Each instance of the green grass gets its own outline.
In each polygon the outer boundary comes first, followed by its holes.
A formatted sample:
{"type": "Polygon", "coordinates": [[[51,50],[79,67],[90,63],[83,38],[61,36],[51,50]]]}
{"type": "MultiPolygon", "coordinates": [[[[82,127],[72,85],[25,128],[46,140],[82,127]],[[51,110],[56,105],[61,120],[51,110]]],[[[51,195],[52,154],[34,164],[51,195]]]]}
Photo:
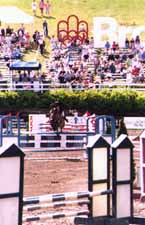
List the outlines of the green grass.
{"type": "MultiPolygon", "coordinates": [[[[80,19],[87,20],[89,24],[90,36],[93,28],[93,17],[102,16],[109,16],[115,18],[119,24],[128,25],[126,26],[133,25],[145,25],[145,0],[88,0],[50,0],[51,6],[52,4],[51,11],[51,18],[41,18],[40,13],[38,8],[37,13],[37,17],[35,17],[35,21],[33,25],[25,26],[32,34],[36,29],[42,30],[42,23],[43,19],[47,19],[49,27],[49,35],[56,34],[58,20],[65,19],[70,15],[73,14],[77,15],[80,19]]],[[[18,7],[31,15],[32,15],[31,4],[32,0],[0,0],[0,6],[7,5],[14,5],[18,7]]],[[[35,57],[35,53],[31,53],[28,57],[35,57]]],[[[48,50],[49,48],[49,40],[46,43],[48,50]]],[[[38,57],[38,59],[42,60],[42,57],[38,57]]],[[[38,5],[40,0],[37,0],[38,5]]],[[[145,33],[143,37],[145,40],[145,33]]]]}
{"type": "MultiPolygon", "coordinates": [[[[57,22],[61,19],[66,19],[69,15],[73,14],[77,15],[80,19],[84,19],[88,21],[90,29],[91,28],[93,27],[93,17],[98,16],[109,16],[114,17],[120,24],[133,25],[131,24],[141,25],[145,25],[145,0],[89,0],[50,0],[52,6],[51,9],[51,17],[47,19],[49,24],[50,35],[51,34],[56,33],[56,28],[57,22]]],[[[1,0],[0,2],[0,6],[5,5],[14,5],[20,8],[26,12],[30,14],[32,14],[31,7],[31,0],[10,0],[4,1],[6,0],[1,0]]],[[[42,20],[44,20],[40,17],[40,13],[38,8],[37,13],[38,17],[35,17],[35,22],[33,26],[27,27],[33,31],[36,29],[42,29],[42,20]]],[[[37,0],[38,4],[40,2],[37,0]]]]}

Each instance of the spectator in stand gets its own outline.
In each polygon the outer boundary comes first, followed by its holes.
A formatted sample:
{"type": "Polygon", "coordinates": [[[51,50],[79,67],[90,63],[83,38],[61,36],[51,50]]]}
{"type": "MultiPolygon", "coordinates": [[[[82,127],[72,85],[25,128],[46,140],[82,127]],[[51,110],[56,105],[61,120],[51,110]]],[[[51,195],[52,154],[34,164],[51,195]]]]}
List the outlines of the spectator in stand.
{"type": "Polygon", "coordinates": [[[140,38],[138,34],[135,39],[135,43],[138,44],[140,44],[140,38]]]}
{"type": "Polygon", "coordinates": [[[42,17],[43,17],[44,9],[45,5],[44,0],[40,0],[39,5],[40,12],[42,17]]]}
{"type": "Polygon", "coordinates": [[[53,34],[51,38],[50,37],[50,41],[51,49],[52,51],[57,48],[58,44],[58,40],[57,39],[53,34]]]}
{"type": "Polygon", "coordinates": [[[11,37],[8,33],[8,35],[6,35],[5,40],[5,42],[10,49],[11,45],[11,37]]]}
{"type": "Polygon", "coordinates": [[[133,49],[135,48],[135,42],[133,37],[130,42],[130,48],[133,49]]]}
{"type": "Polygon", "coordinates": [[[135,65],[134,65],[132,69],[132,75],[137,76],[139,75],[140,68],[135,65]]]}
{"type": "Polygon", "coordinates": [[[21,58],[21,54],[20,49],[19,47],[16,47],[12,53],[12,58],[15,59],[20,59],[21,58]]]}
{"type": "Polygon", "coordinates": [[[138,51],[140,48],[140,38],[138,34],[135,39],[135,47],[138,51]]]}
{"type": "Polygon", "coordinates": [[[109,48],[110,50],[110,45],[109,41],[106,41],[105,46],[106,51],[108,52],[109,48]]]}
{"type": "Polygon", "coordinates": [[[89,42],[90,48],[92,48],[94,47],[94,38],[92,36],[90,39],[90,44],[89,42]]]}
{"type": "Polygon", "coordinates": [[[50,9],[51,5],[49,1],[50,0],[47,0],[45,4],[45,10],[46,16],[50,16],[50,9]]]}
{"type": "Polygon", "coordinates": [[[20,28],[18,28],[18,32],[17,30],[18,36],[23,36],[25,32],[25,29],[24,24],[21,24],[20,28]]]}
{"type": "Polygon", "coordinates": [[[44,38],[43,35],[40,35],[40,39],[39,37],[38,43],[41,56],[42,55],[44,54],[45,44],[44,38]]]}
{"type": "Polygon", "coordinates": [[[40,32],[36,30],[32,36],[33,39],[34,49],[37,49],[38,47],[38,41],[40,37],[40,32]]]}
{"type": "Polygon", "coordinates": [[[1,34],[4,38],[5,36],[5,29],[3,27],[1,30],[1,34]]]}
{"type": "Polygon", "coordinates": [[[114,62],[115,58],[114,53],[111,48],[108,52],[108,60],[107,58],[108,61],[113,60],[114,62]]]}
{"type": "Polygon", "coordinates": [[[64,78],[66,82],[71,82],[72,74],[70,68],[68,68],[70,67],[66,68],[66,73],[64,74],[64,78]]]}
{"type": "Polygon", "coordinates": [[[33,0],[32,3],[32,11],[34,16],[36,16],[37,4],[36,0],[33,0]]]}
{"type": "Polygon", "coordinates": [[[98,73],[98,75],[100,78],[101,83],[103,83],[105,79],[105,75],[104,70],[99,70],[98,73]]]}
{"type": "Polygon", "coordinates": [[[30,46],[30,35],[28,31],[24,33],[24,39],[25,41],[24,46],[27,50],[30,46]]]}
{"type": "Polygon", "coordinates": [[[89,57],[89,45],[88,44],[84,44],[82,51],[82,58],[84,62],[88,61],[89,57]]]}
{"type": "Polygon", "coordinates": [[[65,75],[66,71],[65,71],[64,67],[62,67],[58,75],[59,82],[62,83],[66,83],[65,79],[65,75]]]}
{"type": "Polygon", "coordinates": [[[17,34],[14,32],[13,32],[11,36],[11,44],[16,44],[17,43],[19,39],[17,34]]]}
{"type": "Polygon", "coordinates": [[[112,47],[113,52],[115,52],[117,48],[115,40],[114,42],[113,40],[112,47]]]}
{"type": "Polygon", "coordinates": [[[11,35],[13,31],[12,27],[11,29],[9,25],[6,29],[6,35],[11,35]]]}
{"type": "Polygon", "coordinates": [[[92,60],[94,64],[94,73],[97,74],[97,70],[100,64],[100,61],[99,56],[94,56],[94,59],[92,60]]]}
{"type": "Polygon", "coordinates": [[[145,47],[141,53],[141,57],[140,55],[141,59],[141,62],[145,63],[145,47]]]}
{"type": "Polygon", "coordinates": [[[115,62],[112,62],[109,67],[109,69],[111,73],[111,74],[115,74],[116,72],[116,67],[114,63],[115,62]]]}
{"type": "Polygon", "coordinates": [[[128,49],[130,45],[129,39],[127,37],[125,40],[125,48],[127,48],[128,49]]]}

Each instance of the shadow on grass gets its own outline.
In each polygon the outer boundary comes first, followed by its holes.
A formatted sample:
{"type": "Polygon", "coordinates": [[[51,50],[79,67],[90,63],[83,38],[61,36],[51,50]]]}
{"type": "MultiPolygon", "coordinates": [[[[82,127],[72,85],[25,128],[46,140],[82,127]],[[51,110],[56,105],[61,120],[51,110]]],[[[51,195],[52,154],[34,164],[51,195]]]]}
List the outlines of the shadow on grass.
{"type": "Polygon", "coordinates": [[[56,17],[50,16],[43,16],[43,18],[48,19],[56,19],[56,17]]]}
{"type": "Polygon", "coordinates": [[[44,17],[41,16],[35,15],[35,17],[36,17],[40,19],[44,17]]]}
{"type": "Polygon", "coordinates": [[[46,15],[43,16],[35,15],[36,18],[44,20],[42,19],[56,19],[56,17],[50,16],[44,16],[46,15]]]}
{"type": "Polygon", "coordinates": [[[45,58],[49,58],[50,53],[47,51],[45,51],[42,56],[45,58]]]}

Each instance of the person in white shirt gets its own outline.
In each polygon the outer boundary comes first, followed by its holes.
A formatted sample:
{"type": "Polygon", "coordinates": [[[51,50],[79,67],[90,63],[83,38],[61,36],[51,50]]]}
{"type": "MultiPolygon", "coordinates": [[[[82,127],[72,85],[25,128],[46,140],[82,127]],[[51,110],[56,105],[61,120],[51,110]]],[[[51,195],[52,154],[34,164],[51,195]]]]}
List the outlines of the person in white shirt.
{"type": "Polygon", "coordinates": [[[36,16],[37,3],[35,0],[33,0],[32,5],[32,7],[33,15],[36,16]]]}

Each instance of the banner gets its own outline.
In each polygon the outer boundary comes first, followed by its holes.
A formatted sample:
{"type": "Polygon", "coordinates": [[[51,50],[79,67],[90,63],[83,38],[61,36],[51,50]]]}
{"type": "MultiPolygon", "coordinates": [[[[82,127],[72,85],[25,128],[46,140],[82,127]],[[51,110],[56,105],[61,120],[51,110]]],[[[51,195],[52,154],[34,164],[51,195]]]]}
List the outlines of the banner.
{"type": "Polygon", "coordinates": [[[124,122],[126,126],[127,129],[145,129],[145,117],[124,117],[124,122]]]}
{"type": "MultiPolygon", "coordinates": [[[[95,114],[93,115],[88,117],[86,116],[68,116],[67,118],[68,122],[65,122],[65,126],[63,129],[64,133],[66,131],[71,132],[75,131],[79,132],[87,132],[87,131],[91,132],[95,131],[95,122],[96,116],[95,114]],[[88,121],[88,131],[87,128],[87,119],[88,121]]],[[[46,114],[30,114],[29,117],[29,133],[40,133],[53,131],[50,124],[49,119],[50,118],[46,117],[46,114]]]]}

